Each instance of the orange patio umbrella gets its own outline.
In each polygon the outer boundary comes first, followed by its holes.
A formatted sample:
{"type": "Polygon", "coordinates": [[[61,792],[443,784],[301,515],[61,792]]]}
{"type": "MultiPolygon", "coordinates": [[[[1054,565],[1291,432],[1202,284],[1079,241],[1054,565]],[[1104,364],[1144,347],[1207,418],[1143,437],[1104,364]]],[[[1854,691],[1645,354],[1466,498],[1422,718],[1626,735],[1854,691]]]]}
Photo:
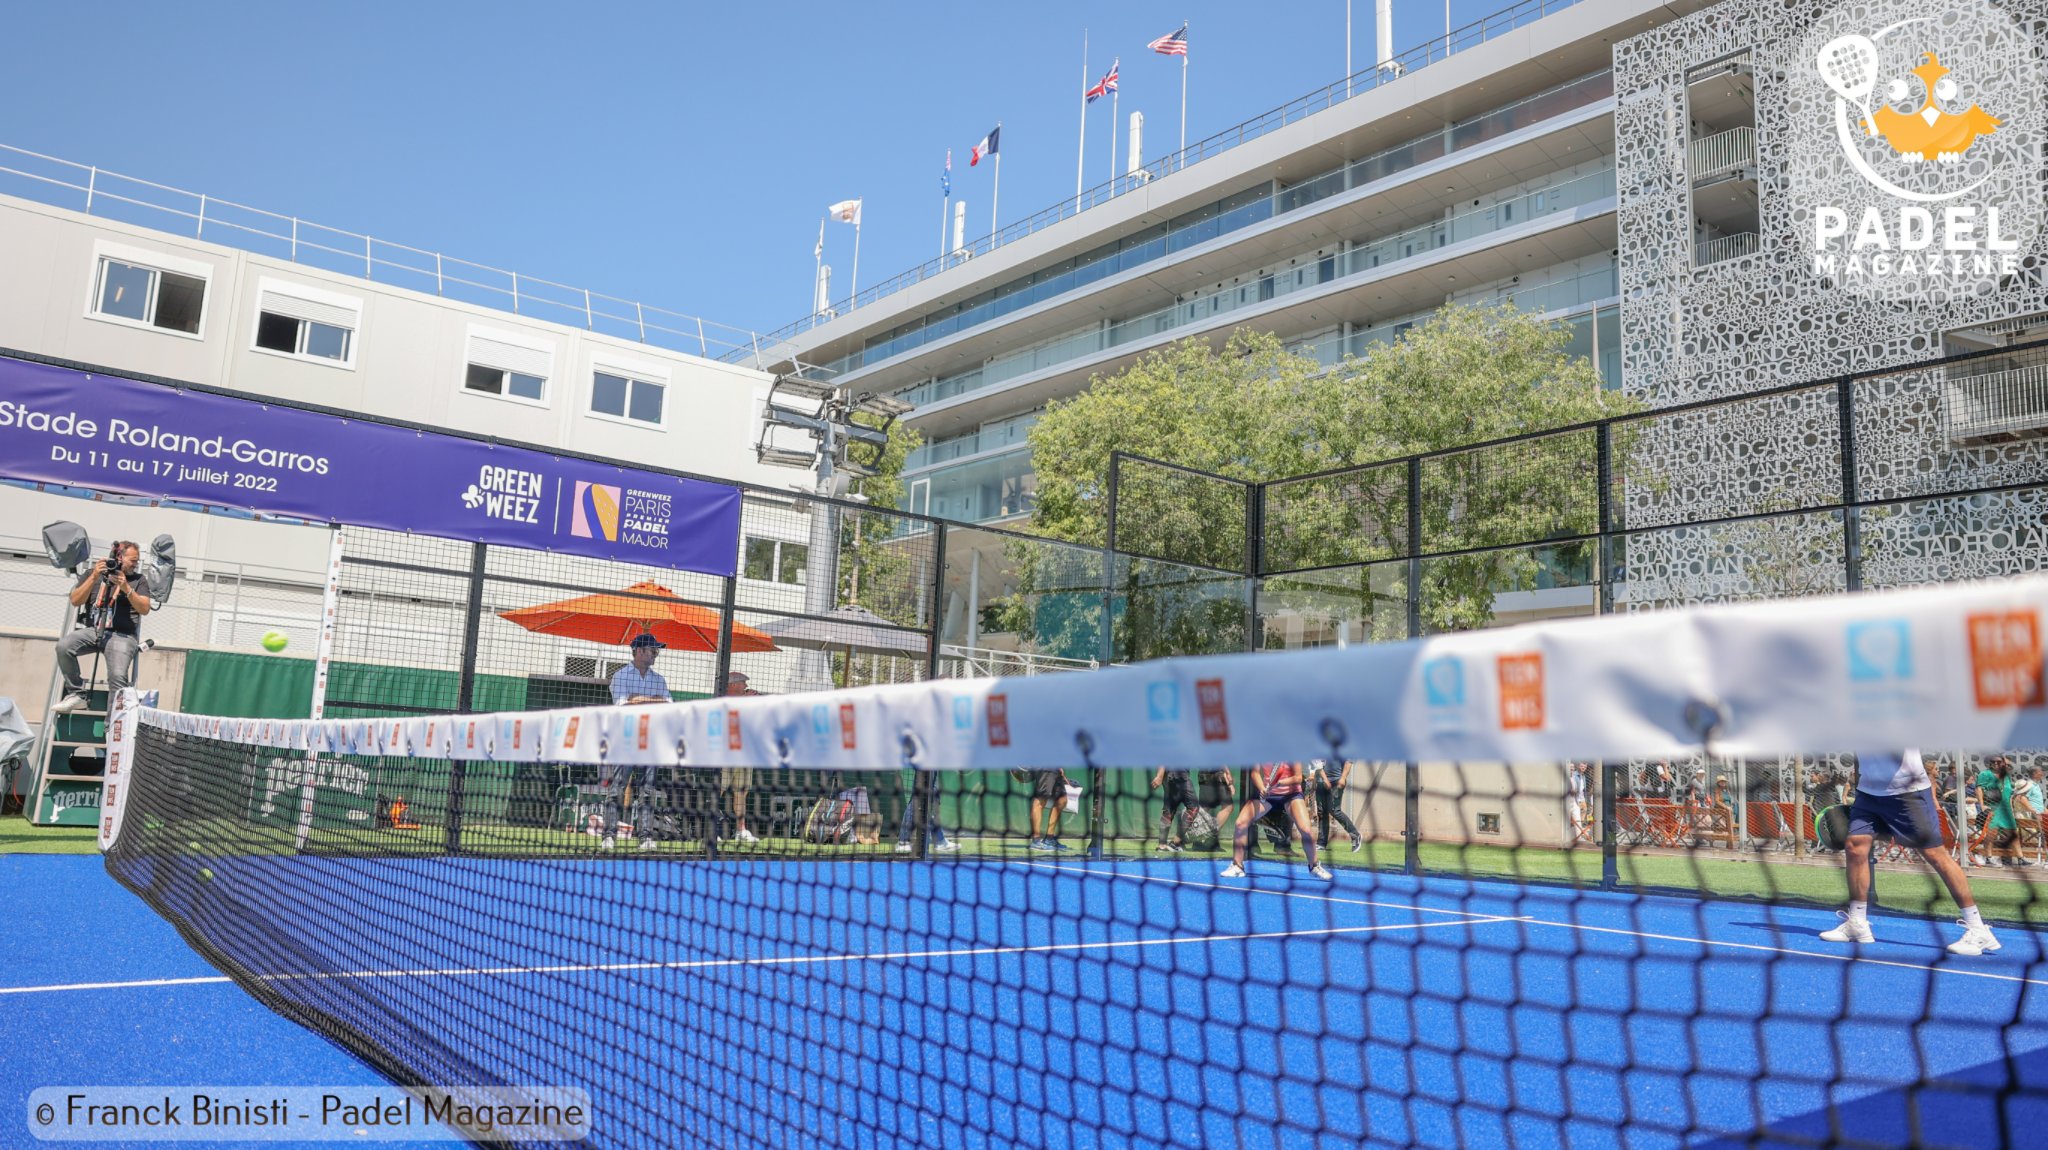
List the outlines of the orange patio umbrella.
{"type": "MultiPolygon", "coordinates": [[[[624,647],[640,633],[651,633],[669,648],[709,652],[717,649],[721,615],[715,610],[677,601],[674,591],[647,580],[617,592],[594,593],[537,606],[499,612],[499,617],[534,632],[624,647]]],[[[734,620],[732,627],[732,650],[736,652],[764,652],[778,649],[769,635],[734,620]]]]}

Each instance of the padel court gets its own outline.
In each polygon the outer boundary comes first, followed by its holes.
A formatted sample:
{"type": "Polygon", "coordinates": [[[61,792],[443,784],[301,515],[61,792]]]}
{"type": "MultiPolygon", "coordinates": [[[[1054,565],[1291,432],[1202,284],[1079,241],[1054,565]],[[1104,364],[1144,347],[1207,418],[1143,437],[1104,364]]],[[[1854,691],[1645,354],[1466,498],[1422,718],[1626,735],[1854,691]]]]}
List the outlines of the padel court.
{"type": "MultiPolygon", "coordinates": [[[[222,941],[290,1012],[319,1012],[417,1067],[584,1087],[596,1100],[595,1145],[823,1146],[1664,1146],[1839,1141],[1980,1147],[2019,1145],[2048,1118],[2048,969],[2040,935],[2007,926],[2000,953],[1969,960],[1947,956],[1948,923],[1877,917],[1878,944],[1853,952],[1812,937],[1835,921],[1827,911],[1340,870],[1335,883],[1314,882],[1300,865],[1256,864],[1250,880],[1219,881],[1210,862],[962,859],[915,865],[855,861],[711,863],[635,858],[568,861],[223,856],[199,880],[190,857],[158,869],[129,854],[122,877],[153,892],[172,921],[222,941]]],[[[146,993],[149,1006],[125,1040],[145,1049],[165,1042],[188,1010],[223,1011],[218,983],[130,987],[192,968],[190,955],[127,953],[90,970],[19,970],[0,1002],[36,1011],[146,993]],[[35,992],[26,983],[109,985],[35,992]]],[[[223,1026],[262,1025],[262,1011],[244,1001],[223,1026]]],[[[81,930],[101,911],[82,898],[70,905],[81,930]]]]}

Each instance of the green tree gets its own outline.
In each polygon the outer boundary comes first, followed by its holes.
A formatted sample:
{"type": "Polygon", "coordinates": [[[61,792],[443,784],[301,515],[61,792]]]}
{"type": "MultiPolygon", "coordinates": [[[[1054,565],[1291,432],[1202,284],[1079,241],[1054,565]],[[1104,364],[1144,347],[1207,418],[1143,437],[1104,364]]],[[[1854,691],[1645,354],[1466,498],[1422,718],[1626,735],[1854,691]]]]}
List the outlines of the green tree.
{"type": "MultiPolygon", "coordinates": [[[[1071,399],[1052,404],[1030,433],[1039,493],[1033,528],[1056,538],[1098,545],[1105,543],[1110,458],[1116,450],[1143,455],[1248,483],[1345,468],[1358,470],[1269,488],[1262,536],[1268,571],[1368,563],[1407,555],[1409,503],[1407,468],[1364,464],[1574,424],[1634,409],[1631,401],[1605,389],[1589,361],[1565,355],[1569,331],[1514,310],[1448,306],[1394,342],[1332,368],[1288,351],[1275,336],[1240,329],[1219,348],[1194,338],[1150,354],[1071,399]]],[[[1419,525],[1425,554],[1530,543],[1592,531],[1598,513],[1594,434],[1581,431],[1435,458],[1422,464],[1419,525]]],[[[1242,570],[1247,526],[1243,486],[1128,464],[1119,474],[1117,550],[1242,570]]],[[[1428,630],[1485,626],[1497,593],[1532,585],[1560,555],[1515,548],[1424,560],[1422,613],[1428,630]]],[[[1131,633],[1118,643],[1120,658],[1170,653],[1188,629],[1145,618],[1140,594],[1122,598],[1131,633]]],[[[1361,566],[1349,590],[1381,635],[1405,624],[1404,612],[1383,610],[1389,582],[1361,566]]],[[[1329,601],[1332,578],[1269,580],[1262,589],[1268,600],[1329,601]]],[[[1118,579],[1142,590],[1146,580],[1126,571],[1118,579]]],[[[1226,602],[1190,626],[1219,620],[1226,602]]]]}

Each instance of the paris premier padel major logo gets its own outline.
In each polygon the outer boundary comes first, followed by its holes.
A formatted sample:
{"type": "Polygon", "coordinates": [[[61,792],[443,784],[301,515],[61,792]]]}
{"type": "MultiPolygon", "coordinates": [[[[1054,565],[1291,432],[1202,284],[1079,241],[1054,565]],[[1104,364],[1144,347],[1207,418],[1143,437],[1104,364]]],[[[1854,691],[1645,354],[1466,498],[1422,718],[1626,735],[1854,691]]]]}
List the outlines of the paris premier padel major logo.
{"type": "Polygon", "coordinates": [[[1930,13],[1926,5],[1900,0],[1866,0],[1827,12],[1807,32],[1790,82],[1788,152],[1793,208],[1814,274],[1833,284],[1870,295],[1937,299],[1994,292],[2002,279],[2017,274],[2043,219],[2038,174],[2043,131],[2041,62],[2037,46],[2004,11],[1980,0],[1964,0],[1930,13]]]}

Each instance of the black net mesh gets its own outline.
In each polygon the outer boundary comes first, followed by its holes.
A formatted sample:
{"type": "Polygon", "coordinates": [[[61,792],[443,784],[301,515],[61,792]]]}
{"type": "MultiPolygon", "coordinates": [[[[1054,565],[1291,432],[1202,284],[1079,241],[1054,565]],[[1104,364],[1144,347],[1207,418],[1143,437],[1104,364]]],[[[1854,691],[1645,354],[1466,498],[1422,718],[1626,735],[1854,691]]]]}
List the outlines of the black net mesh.
{"type": "MultiPolygon", "coordinates": [[[[489,763],[282,750],[147,723],[139,729],[124,828],[108,867],[250,992],[409,1085],[551,1084],[590,1091],[593,1145],[944,1146],[1669,1145],[1703,1144],[2016,1146],[2048,1105],[2048,1024],[2031,865],[2048,859],[2032,794],[2034,758],[1929,756],[1951,846],[1979,855],[1974,894],[2004,949],[1971,959],[1946,953],[1954,904],[1908,850],[1878,852],[1876,942],[1858,951],[1814,937],[1837,923],[1842,857],[1814,835],[1816,811],[1842,802],[1855,760],[1841,756],[1574,764],[1307,762],[1249,769],[984,771],[787,769],[754,773],[755,835],[739,838],[730,771],[529,763],[556,791],[536,806],[489,763]],[[1972,801],[1985,769],[2016,784],[2002,814],[1972,801]],[[1227,871],[1242,820],[1244,879],[1227,871]]],[[[528,746],[552,720],[489,717],[482,726],[528,746]]],[[[356,722],[357,750],[384,750],[378,723],[356,722]]]]}

